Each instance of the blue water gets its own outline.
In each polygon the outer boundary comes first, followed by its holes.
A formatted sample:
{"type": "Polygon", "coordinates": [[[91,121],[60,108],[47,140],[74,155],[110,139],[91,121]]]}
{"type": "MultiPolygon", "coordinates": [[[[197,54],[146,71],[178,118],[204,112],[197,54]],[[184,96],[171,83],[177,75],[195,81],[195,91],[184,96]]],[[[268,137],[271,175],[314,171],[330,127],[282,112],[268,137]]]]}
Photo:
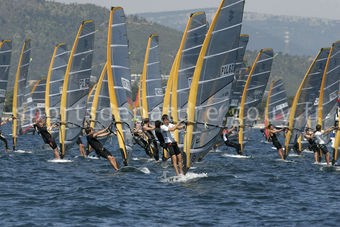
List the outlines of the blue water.
{"type": "MultiPolygon", "coordinates": [[[[322,226],[329,225],[334,226],[339,225],[340,191],[338,183],[340,175],[336,168],[331,168],[313,164],[313,154],[306,153],[301,156],[288,157],[294,162],[279,162],[277,152],[268,145],[259,142],[262,138],[259,132],[255,131],[251,142],[247,145],[245,154],[252,157],[246,158],[225,157],[227,151],[221,147],[222,152],[209,153],[201,163],[195,164],[186,177],[174,178],[174,171],[169,163],[156,164],[153,160],[145,158],[143,152],[137,149],[131,164],[134,168],[118,172],[114,171],[106,160],[88,159],[80,158],[77,149],[69,153],[65,158],[73,161],[68,163],[54,163],[48,162],[53,156],[51,151],[41,150],[42,140],[37,136],[28,135],[18,138],[18,148],[26,153],[5,153],[1,146],[0,159],[0,226],[219,226],[304,226],[311,225],[322,226]]],[[[116,154],[117,160],[121,161],[120,156],[116,154]]],[[[108,142],[105,147],[111,148],[108,142]]]]}

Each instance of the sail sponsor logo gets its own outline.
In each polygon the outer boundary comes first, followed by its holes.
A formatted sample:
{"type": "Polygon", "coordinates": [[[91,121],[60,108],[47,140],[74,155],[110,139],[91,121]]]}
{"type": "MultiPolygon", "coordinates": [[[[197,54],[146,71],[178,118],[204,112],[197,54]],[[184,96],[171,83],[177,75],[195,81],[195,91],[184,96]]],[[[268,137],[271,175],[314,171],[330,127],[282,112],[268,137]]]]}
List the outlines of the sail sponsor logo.
{"type": "Polygon", "coordinates": [[[234,74],[235,70],[235,64],[233,63],[231,64],[223,65],[221,68],[221,76],[227,76],[231,74],[234,74]]]}
{"type": "Polygon", "coordinates": [[[63,88],[64,87],[59,87],[59,93],[62,94],[63,88]]]}
{"type": "Polygon", "coordinates": [[[6,93],[6,90],[2,89],[0,89],[0,97],[5,97],[6,93]]]}
{"type": "Polygon", "coordinates": [[[121,80],[123,88],[131,92],[131,86],[129,80],[125,79],[126,78],[121,78],[121,80]]]}
{"type": "Polygon", "coordinates": [[[319,102],[319,98],[316,98],[314,102],[314,106],[318,106],[319,102]]]}
{"type": "Polygon", "coordinates": [[[85,79],[80,79],[79,81],[80,89],[84,89],[89,88],[89,84],[90,80],[89,78],[83,78],[85,79]]]}
{"type": "Polygon", "coordinates": [[[284,108],[288,107],[288,103],[286,101],[285,103],[275,106],[275,111],[278,110],[284,109],[284,108]]]}
{"type": "Polygon", "coordinates": [[[44,103],[37,103],[37,107],[40,108],[44,108],[45,107],[44,103]]]}
{"type": "Polygon", "coordinates": [[[155,88],[155,95],[158,96],[163,96],[163,89],[161,88],[155,88]]]}

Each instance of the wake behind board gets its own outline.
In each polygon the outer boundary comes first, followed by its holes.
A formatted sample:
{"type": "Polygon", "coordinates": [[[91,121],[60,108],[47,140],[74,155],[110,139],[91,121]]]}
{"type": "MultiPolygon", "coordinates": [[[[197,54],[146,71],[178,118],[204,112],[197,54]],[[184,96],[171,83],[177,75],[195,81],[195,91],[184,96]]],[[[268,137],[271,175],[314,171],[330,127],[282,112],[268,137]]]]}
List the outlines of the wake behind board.
{"type": "Polygon", "coordinates": [[[205,178],[209,176],[208,175],[207,173],[186,173],[185,175],[175,176],[162,178],[161,181],[163,183],[184,183],[190,181],[197,180],[201,178],[205,178]]]}
{"type": "Polygon", "coordinates": [[[72,163],[73,161],[72,160],[64,159],[54,159],[50,160],[47,160],[47,162],[54,163],[72,163]]]}
{"type": "Polygon", "coordinates": [[[292,163],[296,163],[296,161],[292,160],[285,160],[279,159],[275,159],[275,161],[281,162],[292,163]]]}
{"type": "Polygon", "coordinates": [[[238,155],[234,154],[236,155],[232,154],[224,154],[221,156],[225,157],[236,158],[240,159],[244,159],[251,158],[251,156],[242,155],[238,155]]]}
{"type": "Polygon", "coordinates": [[[32,151],[18,150],[14,150],[15,153],[23,153],[21,154],[28,153],[32,153],[32,151]]]}
{"type": "Polygon", "coordinates": [[[137,168],[132,166],[123,166],[125,167],[121,167],[118,171],[119,172],[136,172],[140,173],[149,174],[151,173],[149,169],[146,167],[141,167],[137,168]]]}

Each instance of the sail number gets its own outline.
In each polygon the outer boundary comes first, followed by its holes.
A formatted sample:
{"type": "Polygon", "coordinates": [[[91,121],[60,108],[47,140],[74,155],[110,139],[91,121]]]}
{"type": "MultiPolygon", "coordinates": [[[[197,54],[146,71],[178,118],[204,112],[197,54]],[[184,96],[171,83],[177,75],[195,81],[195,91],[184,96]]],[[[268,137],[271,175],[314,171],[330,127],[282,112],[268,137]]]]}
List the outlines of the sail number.
{"type": "Polygon", "coordinates": [[[235,65],[234,63],[232,64],[223,65],[221,68],[221,76],[227,76],[234,73],[235,71],[235,65]]]}
{"type": "Polygon", "coordinates": [[[80,89],[89,88],[89,84],[90,80],[89,78],[83,78],[85,79],[80,79],[79,81],[80,89]]]}
{"type": "Polygon", "coordinates": [[[286,101],[285,103],[278,105],[275,107],[275,110],[280,110],[285,108],[288,107],[288,103],[286,101]]]}

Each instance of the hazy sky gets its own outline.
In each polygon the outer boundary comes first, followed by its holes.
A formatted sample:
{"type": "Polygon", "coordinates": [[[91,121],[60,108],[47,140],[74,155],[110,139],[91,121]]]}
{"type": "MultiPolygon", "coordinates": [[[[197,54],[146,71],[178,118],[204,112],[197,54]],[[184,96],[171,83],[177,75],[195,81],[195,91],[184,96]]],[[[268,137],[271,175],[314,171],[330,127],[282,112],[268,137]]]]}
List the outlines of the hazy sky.
{"type": "MultiPolygon", "coordinates": [[[[340,0],[246,0],[246,11],[275,14],[276,15],[289,15],[309,17],[318,17],[334,19],[340,19],[340,0]]],[[[146,12],[168,11],[184,9],[209,8],[216,7],[220,4],[221,0],[53,0],[55,1],[71,3],[71,2],[86,3],[95,3],[95,4],[108,7],[113,6],[122,6],[127,14],[146,12]]]]}

